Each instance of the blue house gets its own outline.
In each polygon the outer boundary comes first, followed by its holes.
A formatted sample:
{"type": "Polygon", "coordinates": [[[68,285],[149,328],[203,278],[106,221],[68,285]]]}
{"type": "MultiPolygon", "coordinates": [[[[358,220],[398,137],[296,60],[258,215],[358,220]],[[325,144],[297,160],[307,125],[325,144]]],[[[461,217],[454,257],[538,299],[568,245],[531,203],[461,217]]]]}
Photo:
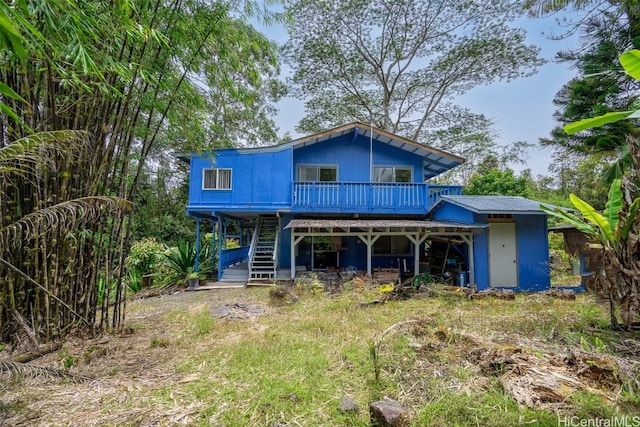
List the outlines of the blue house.
{"type": "MultiPolygon", "coordinates": [[[[196,218],[198,240],[202,221],[212,221],[218,229],[218,279],[222,281],[252,281],[292,278],[301,270],[357,269],[372,274],[377,268],[395,268],[411,275],[427,271],[437,274],[468,272],[467,282],[491,286],[484,263],[491,247],[477,243],[475,239],[486,240],[489,216],[462,214],[462,207],[449,202],[448,196],[464,197],[460,186],[433,185],[428,180],[463,163],[464,158],[417,143],[362,123],[355,122],[286,143],[267,147],[216,150],[211,156],[192,154],[189,159],[191,171],[187,214],[196,218]]],[[[514,287],[526,282],[512,282],[514,287]]],[[[523,278],[527,271],[518,270],[523,278]]],[[[544,216],[530,214],[527,218],[544,216]]]]}

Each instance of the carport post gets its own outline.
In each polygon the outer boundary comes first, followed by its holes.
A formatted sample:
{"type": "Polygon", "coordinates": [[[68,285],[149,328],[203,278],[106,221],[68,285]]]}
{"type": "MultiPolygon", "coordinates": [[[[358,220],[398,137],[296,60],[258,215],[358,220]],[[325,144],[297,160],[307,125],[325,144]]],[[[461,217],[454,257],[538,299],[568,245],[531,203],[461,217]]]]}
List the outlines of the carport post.
{"type": "Polygon", "coordinates": [[[419,268],[420,250],[419,252],[420,246],[427,238],[429,234],[425,233],[425,235],[421,237],[419,235],[413,236],[408,235],[407,237],[414,245],[414,277],[420,274],[419,268]]]}
{"type": "Polygon", "coordinates": [[[295,249],[297,245],[305,236],[304,235],[296,236],[292,230],[291,237],[291,248],[290,263],[291,267],[290,276],[291,279],[295,279],[296,270],[295,259],[295,249]]]}

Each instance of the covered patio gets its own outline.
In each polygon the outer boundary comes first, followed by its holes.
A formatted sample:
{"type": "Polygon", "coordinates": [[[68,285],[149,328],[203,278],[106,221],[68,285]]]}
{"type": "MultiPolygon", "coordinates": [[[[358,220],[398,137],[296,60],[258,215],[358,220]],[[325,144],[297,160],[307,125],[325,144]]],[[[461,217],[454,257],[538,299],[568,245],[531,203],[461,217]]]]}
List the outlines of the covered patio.
{"type": "Polygon", "coordinates": [[[391,219],[293,219],[284,227],[291,230],[291,278],[295,278],[296,266],[296,247],[305,237],[330,237],[355,236],[366,245],[367,255],[367,274],[372,274],[372,260],[374,243],[382,236],[404,236],[413,244],[414,265],[414,275],[419,275],[420,253],[421,245],[430,238],[457,238],[467,244],[468,252],[467,257],[468,261],[469,283],[475,283],[473,259],[473,235],[487,227],[484,225],[438,221],[391,219]]]}

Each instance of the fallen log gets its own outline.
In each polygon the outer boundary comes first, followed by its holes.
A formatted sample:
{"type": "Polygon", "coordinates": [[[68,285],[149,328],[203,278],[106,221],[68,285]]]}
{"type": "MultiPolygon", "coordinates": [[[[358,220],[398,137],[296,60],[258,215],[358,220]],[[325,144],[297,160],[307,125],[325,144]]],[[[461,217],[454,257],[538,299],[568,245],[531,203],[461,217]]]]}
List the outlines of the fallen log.
{"type": "Polygon", "coordinates": [[[36,349],[31,351],[26,352],[10,357],[11,361],[19,363],[26,363],[48,354],[55,351],[59,350],[62,346],[62,342],[54,342],[41,345],[36,349]]]}

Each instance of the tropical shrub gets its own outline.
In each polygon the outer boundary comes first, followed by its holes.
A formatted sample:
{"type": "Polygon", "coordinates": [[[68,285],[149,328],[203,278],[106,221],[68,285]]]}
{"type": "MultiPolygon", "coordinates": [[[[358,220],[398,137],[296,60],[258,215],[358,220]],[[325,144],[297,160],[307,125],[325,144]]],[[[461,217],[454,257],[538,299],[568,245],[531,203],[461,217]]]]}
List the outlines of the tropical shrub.
{"type": "Polygon", "coordinates": [[[141,276],[146,274],[153,273],[156,268],[164,261],[163,257],[166,247],[162,244],[157,242],[155,238],[145,238],[134,243],[131,247],[129,255],[126,259],[126,265],[129,270],[141,276]]]}
{"type": "Polygon", "coordinates": [[[211,245],[206,239],[201,244],[198,262],[198,272],[195,271],[196,257],[196,250],[195,243],[188,241],[180,241],[177,246],[169,249],[164,252],[164,256],[169,272],[161,281],[166,284],[186,283],[189,277],[193,277],[195,272],[199,278],[212,272],[212,265],[211,260],[212,256],[211,245]]]}
{"type": "Polygon", "coordinates": [[[636,256],[636,248],[638,244],[638,234],[632,230],[638,218],[638,208],[640,204],[640,197],[633,200],[626,211],[623,210],[623,195],[620,179],[616,179],[611,184],[607,203],[604,211],[601,215],[590,205],[573,194],[569,195],[573,205],[580,211],[581,216],[557,207],[553,209],[543,205],[540,207],[549,214],[565,220],[590,238],[590,247],[602,250],[602,270],[596,272],[596,281],[597,291],[608,296],[610,303],[610,315],[613,326],[618,323],[615,312],[615,303],[619,304],[623,323],[630,328],[633,318],[637,314],[639,304],[638,295],[640,270],[633,261],[636,256]]]}

